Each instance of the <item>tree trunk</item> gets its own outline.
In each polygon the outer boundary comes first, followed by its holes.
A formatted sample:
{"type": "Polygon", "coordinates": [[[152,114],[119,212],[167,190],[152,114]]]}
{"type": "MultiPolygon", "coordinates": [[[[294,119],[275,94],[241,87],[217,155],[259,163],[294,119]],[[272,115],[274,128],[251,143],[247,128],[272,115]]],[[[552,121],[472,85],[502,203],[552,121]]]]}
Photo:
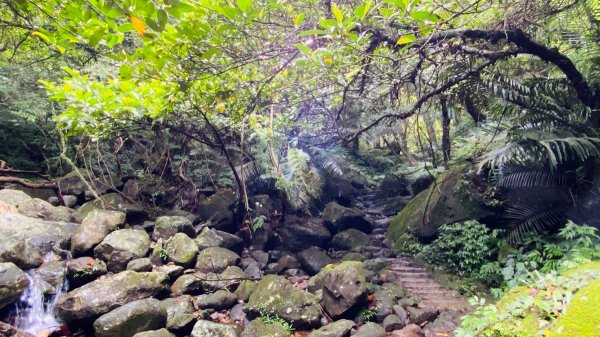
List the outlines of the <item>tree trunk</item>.
{"type": "Polygon", "coordinates": [[[470,96],[466,95],[465,96],[463,102],[463,104],[467,113],[471,116],[476,124],[481,124],[479,123],[485,122],[486,118],[487,117],[479,112],[470,96]]]}
{"type": "Polygon", "coordinates": [[[451,150],[450,137],[450,121],[447,104],[447,97],[441,96],[440,100],[442,113],[442,147],[444,167],[448,168],[448,163],[450,159],[451,150]]]}

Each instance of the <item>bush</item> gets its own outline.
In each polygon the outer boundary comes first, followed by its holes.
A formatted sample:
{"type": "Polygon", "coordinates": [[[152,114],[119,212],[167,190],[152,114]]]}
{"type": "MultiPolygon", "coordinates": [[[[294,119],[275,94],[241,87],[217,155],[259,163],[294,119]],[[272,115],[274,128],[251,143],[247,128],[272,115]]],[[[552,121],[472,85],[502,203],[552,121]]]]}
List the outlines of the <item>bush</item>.
{"type": "MultiPolygon", "coordinates": [[[[423,258],[430,263],[444,267],[447,271],[455,273],[462,276],[477,276],[483,266],[493,261],[498,250],[498,230],[491,230],[484,225],[474,220],[470,220],[461,223],[447,224],[440,227],[439,237],[430,245],[424,247],[422,253],[423,258]]],[[[491,271],[486,268],[486,274],[491,271]]]]}

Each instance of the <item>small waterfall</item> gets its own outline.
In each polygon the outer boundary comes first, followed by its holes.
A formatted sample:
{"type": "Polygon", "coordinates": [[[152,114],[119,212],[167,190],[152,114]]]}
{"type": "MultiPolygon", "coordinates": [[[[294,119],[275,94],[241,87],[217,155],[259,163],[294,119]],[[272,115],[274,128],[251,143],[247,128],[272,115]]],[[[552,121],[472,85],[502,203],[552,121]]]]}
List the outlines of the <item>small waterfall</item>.
{"type": "MultiPolygon", "coordinates": [[[[65,275],[62,287],[56,286],[55,294],[49,296],[44,294],[49,285],[39,275],[33,271],[26,272],[29,282],[29,286],[21,296],[14,309],[11,322],[16,327],[24,331],[31,333],[36,336],[47,336],[53,331],[62,326],[62,323],[54,316],[54,308],[59,297],[68,290],[68,283],[65,275]]],[[[54,255],[49,255],[44,258],[45,262],[54,259],[54,255]]]]}

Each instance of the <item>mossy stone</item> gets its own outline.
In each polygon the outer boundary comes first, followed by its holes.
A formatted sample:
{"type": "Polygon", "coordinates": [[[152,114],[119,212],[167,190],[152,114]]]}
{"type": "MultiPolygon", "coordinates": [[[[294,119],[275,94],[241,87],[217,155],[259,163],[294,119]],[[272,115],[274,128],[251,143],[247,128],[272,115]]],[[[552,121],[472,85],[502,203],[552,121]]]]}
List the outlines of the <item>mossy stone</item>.
{"type": "Polygon", "coordinates": [[[587,286],[579,290],[574,296],[567,309],[566,313],[563,317],[559,318],[554,327],[548,335],[548,337],[573,336],[582,337],[600,337],[600,280],[596,280],[587,286]]]}

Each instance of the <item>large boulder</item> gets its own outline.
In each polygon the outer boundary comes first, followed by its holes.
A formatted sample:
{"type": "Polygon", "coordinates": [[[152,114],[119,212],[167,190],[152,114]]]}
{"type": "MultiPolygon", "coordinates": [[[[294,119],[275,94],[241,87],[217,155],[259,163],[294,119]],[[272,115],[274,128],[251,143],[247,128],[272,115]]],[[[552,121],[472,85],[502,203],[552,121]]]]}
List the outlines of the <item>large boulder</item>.
{"type": "Polygon", "coordinates": [[[293,216],[288,216],[282,227],[278,229],[278,234],[285,248],[293,252],[298,252],[310,248],[311,246],[326,247],[326,246],[331,238],[331,234],[325,225],[323,220],[319,218],[300,219],[300,218],[293,216]]]}
{"type": "Polygon", "coordinates": [[[0,189],[0,202],[16,207],[18,204],[32,199],[29,195],[22,191],[13,189],[7,189],[0,189]]]}
{"type": "Polygon", "coordinates": [[[137,333],[132,337],[176,337],[176,335],[163,328],[163,329],[156,330],[152,331],[146,331],[137,333]]]}
{"type": "Polygon", "coordinates": [[[32,335],[26,332],[20,330],[6,323],[0,321],[0,336],[3,337],[31,337],[32,335]]]}
{"type": "Polygon", "coordinates": [[[110,233],[124,224],[126,215],[125,213],[116,211],[92,210],[84,219],[71,238],[71,250],[76,257],[88,253],[106,237],[110,233]]]}
{"type": "Polygon", "coordinates": [[[140,223],[149,218],[149,216],[145,209],[140,205],[132,202],[124,198],[118,193],[109,193],[102,196],[98,199],[93,200],[82,205],[75,213],[75,217],[78,221],[82,221],[93,209],[102,209],[119,211],[125,213],[127,222],[132,223],[140,223]]]}
{"type": "Polygon", "coordinates": [[[94,249],[94,256],[107,262],[108,269],[113,272],[117,272],[125,270],[128,262],[136,258],[145,257],[150,247],[150,239],[147,233],[143,230],[129,229],[122,229],[113,232],[106,236],[104,240],[94,249]]]}
{"type": "Polygon", "coordinates": [[[292,337],[292,332],[291,334],[290,329],[279,322],[270,322],[268,323],[261,319],[257,319],[250,322],[245,328],[240,337],[292,337]]]}
{"type": "Polygon", "coordinates": [[[74,290],[62,295],[58,300],[56,304],[56,312],[59,318],[67,322],[75,320],[90,318],[106,313],[132,301],[151,297],[167,289],[168,278],[166,274],[160,273],[139,273],[132,271],[124,271],[94,281],[74,290]]]}
{"type": "Polygon", "coordinates": [[[434,239],[440,226],[471,219],[480,220],[495,214],[474,197],[479,193],[466,184],[459,183],[465,181],[463,177],[463,167],[458,167],[450,170],[438,178],[437,183],[419,194],[407,204],[391,223],[386,236],[392,242],[395,249],[400,250],[406,243],[407,234],[412,234],[424,241],[430,241],[434,239]]]}
{"type": "Polygon", "coordinates": [[[184,330],[192,326],[196,319],[194,312],[195,310],[192,303],[193,299],[191,295],[182,295],[177,297],[165,299],[161,301],[161,305],[167,310],[167,321],[166,328],[172,331],[177,331],[184,330]]]}
{"type": "Polygon", "coordinates": [[[210,247],[222,247],[224,240],[222,237],[217,234],[216,230],[206,227],[205,226],[197,236],[195,240],[196,244],[197,244],[199,249],[203,250],[210,247]]]}
{"type": "Polygon", "coordinates": [[[372,229],[371,223],[365,219],[365,213],[357,209],[345,207],[333,202],[327,204],[322,213],[322,219],[324,219],[326,224],[335,232],[351,228],[357,229],[367,233],[370,233],[372,229]]]}
{"type": "Polygon", "coordinates": [[[321,269],[330,264],[334,262],[327,254],[324,250],[318,247],[311,247],[297,254],[297,259],[304,271],[311,275],[317,274],[321,269]]]}
{"type": "Polygon", "coordinates": [[[88,257],[81,257],[67,261],[67,278],[69,281],[69,287],[73,289],[92,281],[103,275],[107,274],[108,270],[105,262],[101,260],[88,257]]]}
{"type": "Polygon", "coordinates": [[[237,326],[234,324],[229,324],[217,323],[210,321],[202,320],[198,320],[194,326],[191,333],[191,337],[238,337],[237,326]]]}
{"type": "Polygon", "coordinates": [[[166,308],[162,307],[159,300],[153,298],[149,298],[130,302],[122,306],[99,317],[93,324],[95,337],[129,337],[139,332],[151,330],[159,329],[165,326],[167,319],[167,313],[166,308]]]}
{"type": "Polygon", "coordinates": [[[55,221],[62,221],[66,222],[71,221],[72,216],[71,214],[72,210],[66,207],[62,206],[56,207],[46,201],[35,198],[25,200],[17,204],[17,208],[20,213],[26,216],[34,218],[38,218],[46,220],[55,221]]]}
{"type": "Polygon", "coordinates": [[[349,310],[366,299],[367,289],[367,284],[363,267],[361,262],[353,261],[348,261],[335,265],[326,267],[318,274],[309,280],[309,290],[313,293],[322,289],[322,296],[321,305],[333,318],[337,318],[341,316],[349,310]]]}
{"type": "Polygon", "coordinates": [[[380,325],[372,322],[370,322],[363,325],[358,329],[356,333],[351,336],[356,337],[384,337],[386,336],[386,332],[384,328],[380,325]]]}
{"type": "Polygon", "coordinates": [[[205,249],[198,254],[196,266],[196,270],[203,272],[210,273],[208,272],[220,273],[224,271],[227,267],[236,265],[240,260],[240,256],[232,251],[224,248],[218,247],[210,247],[205,249]]]}
{"type": "Polygon", "coordinates": [[[183,233],[177,233],[172,236],[170,240],[166,243],[165,248],[168,253],[169,260],[174,263],[180,265],[187,267],[193,265],[195,261],[198,254],[198,247],[195,241],[187,235],[183,233]]]}
{"type": "Polygon", "coordinates": [[[26,269],[37,267],[43,263],[43,256],[58,246],[65,248],[78,225],[74,223],[54,221],[48,221],[32,218],[19,214],[12,214],[0,214],[0,262],[12,262],[21,268],[26,269]]]}
{"type": "Polygon", "coordinates": [[[222,310],[231,308],[235,304],[237,303],[237,296],[231,292],[224,290],[218,290],[217,292],[199,295],[196,299],[194,303],[195,307],[199,309],[207,309],[222,310]]]}
{"type": "Polygon", "coordinates": [[[0,309],[18,299],[21,294],[28,286],[29,282],[26,274],[13,263],[0,263],[0,309]]]}
{"type": "Polygon", "coordinates": [[[317,326],[319,324],[321,315],[318,298],[310,293],[296,288],[285,278],[277,275],[268,275],[259,281],[254,290],[251,294],[246,308],[255,315],[266,314],[276,315],[285,320],[291,323],[297,328],[308,328],[317,326]]]}
{"type": "Polygon", "coordinates": [[[312,331],[307,337],[349,337],[352,330],[355,327],[356,323],[350,320],[343,319],[331,323],[324,326],[317,330],[312,331]]]}
{"type": "Polygon", "coordinates": [[[403,176],[391,175],[387,175],[381,182],[376,193],[376,199],[387,199],[400,196],[408,196],[412,194],[409,188],[409,181],[403,176]]]}
{"type": "Polygon", "coordinates": [[[195,236],[195,231],[192,222],[188,218],[181,216],[161,216],[156,219],[154,230],[152,236],[153,239],[156,240],[160,239],[167,240],[177,233],[184,233],[189,236],[195,236]]]}
{"type": "Polygon", "coordinates": [[[336,250],[360,251],[360,247],[370,245],[371,241],[370,237],[366,234],[358,230],[351,228],[352,229],[345,230],[338,233],[334,236],[331,242],[331,247],[336,250]]]}
{"type": "Polygon", "coordinates": [[[234,205],[237,199],[233,191],[229,190],[222,190],[207,198],[199,203],[197,213],[200,221],[208,223],[209,227],[227,232],[231,232],[235,229],[233,217],[233,211],[234,205]]]}

